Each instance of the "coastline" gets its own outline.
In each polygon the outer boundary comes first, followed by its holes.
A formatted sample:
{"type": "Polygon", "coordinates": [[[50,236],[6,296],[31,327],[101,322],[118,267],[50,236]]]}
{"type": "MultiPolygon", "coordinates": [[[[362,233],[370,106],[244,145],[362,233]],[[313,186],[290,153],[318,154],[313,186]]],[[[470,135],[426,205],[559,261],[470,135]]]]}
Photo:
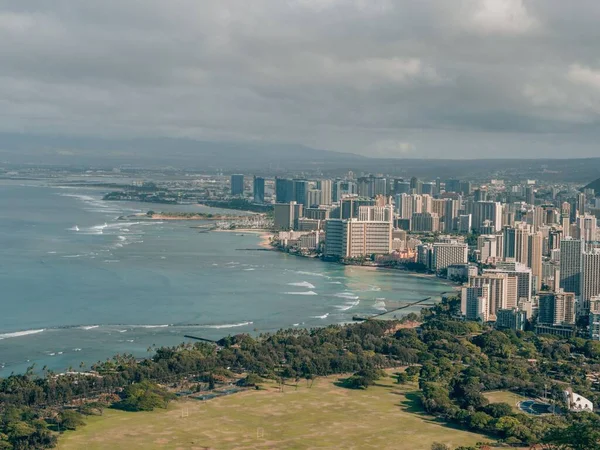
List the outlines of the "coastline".
{"type": "MultiPolygon", "coordinates": [[[[435,274],[429,273],[413,272],[406,269],[394,268],[382,266],[368,265],[348,264],[337,261],[326,261],[316,257],[308,257],[304,255],[295,253],[288,253],[274,247],[273,249],[286,254],[309,259],[317,259],[320,261],[333,264],[362,269],[362,270],[381,271],[400,272],[415,277],[435,280],[452,288],[453,291],[460,291],[461,286],[452,281],[445,278],[438,278],[435,274]]],[[[269,244],[268,248],[272,248],[269,244]]]]}
{"type": "Polygon", "coordinates": [[[239,229],[221,230],[222,229],[212,230],[212,232],[237,233],[242,233],[257,234],[260,239],[258,246],[262,248],[268,249],[275,250],[271,245],[272,238],[276,235],[267,229],[239,229]]]}

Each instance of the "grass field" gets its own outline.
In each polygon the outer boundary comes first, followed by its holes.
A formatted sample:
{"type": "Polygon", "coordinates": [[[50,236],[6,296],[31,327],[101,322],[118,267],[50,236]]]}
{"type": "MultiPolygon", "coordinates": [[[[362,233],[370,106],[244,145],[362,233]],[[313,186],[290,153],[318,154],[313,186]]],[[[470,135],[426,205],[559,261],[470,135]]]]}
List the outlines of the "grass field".
{"type": "Polygon", "coordinates": [[[491,391],[484,393],[484,395],[490,403],[501,403],[503,402],[508,404],[512,407],[515,412],[521,412],[517,406],[517,403],[523,400],[526,400],[527,398],[509,391],[503,390],[497,391],[491,391]]]}
{"type": "Polygon", "coordinates": [[[430,450],[432,442],[442,442],[451,446],[468,445],[487,440],[484,436],[448,427],[422,412],[413,386],[396,386],[391,378],[382,379],[378,385],[363,391],[350,390],[333,385],[337,378],[317,379],[311,389],[302,382],[296,391],[295,386],[286,386],[283,393],[278,392],[274,385],[267,385],[267,389],[259,391],[248,391],[207,401],[187,400],[175,402],[166,410],[130,413],[106,409],[103,416],[91,417],[86,426],[77,431],[65,434],[60,441],[60,449],[114,449],[118,448],[137,449],[254,449],[363,449],[367,448],[388,449],[430,450]]]}

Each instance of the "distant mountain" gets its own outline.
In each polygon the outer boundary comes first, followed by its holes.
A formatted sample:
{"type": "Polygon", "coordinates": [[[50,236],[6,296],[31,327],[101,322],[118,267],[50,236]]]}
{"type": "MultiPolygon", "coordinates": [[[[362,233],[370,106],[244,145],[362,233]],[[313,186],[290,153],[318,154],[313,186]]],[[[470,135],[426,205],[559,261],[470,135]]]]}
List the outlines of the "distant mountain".
{"type": "Polygon", "coordinates": [[[581,189],[582,191],[586,189],[594,189],[595,193],[596,196],[600,196],[600,178],[597,179],[589,183],[581,189]]]}
{"type": "Polygon", "coordinates": [[[0,134],[0,161],[21,164],[25,163],[111,167],[121,165],[128,165],[148,167],[172,167],[196,169],[250,170],[255,169],[287,170],[325,168],[354,163],[366,159],[360,155],[320,150],[300,145],[253,142],[244,143],[199,141],[179,138],[156,138],[114,139],[44,136],[36,136],[17,134],[0,134]]]}
{"type": "MultiPolygon", "coordinates": [[[[588,180],[597,178],[600,171],[600,158],[570,159],[464,159],[372,158],[354,154],[321,150],[294,144],[278,144],[263,142],[211,142],[188,139],[160,138],[109,139],[82,137],[63,137],[0,133],[0,163],[28,164],[46,164],[76,167],[110,168],[127,165],[139,168],[162,168],[171,167],[181,169],[234,172],[274,175],[287,172],[294,173],[319,171],[331,176],[343,175],[351,170],[357,173],[381,173],[404,178],[419,177],[425,180],[459,178],[488,182],[492,178],[516,181],[530,179],[551,182],[571,182],[584,184],[588,180]]],[[[596,192],[600,193],[600,186],[596,185],[596,192]]]]}

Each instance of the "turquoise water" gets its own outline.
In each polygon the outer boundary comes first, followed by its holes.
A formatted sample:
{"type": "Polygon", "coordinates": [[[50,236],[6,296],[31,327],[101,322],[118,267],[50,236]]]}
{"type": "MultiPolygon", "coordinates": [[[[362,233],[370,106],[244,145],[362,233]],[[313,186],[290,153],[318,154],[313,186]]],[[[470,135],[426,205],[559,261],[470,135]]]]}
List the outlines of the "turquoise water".
{"type": "Polygon", "coordinates": [[[153,345],[173,345],[184,341],[185,334],[217,339],[231,333],[272,331],[284,327],[309,327],[350,321],[353,315],[373,314],[449,290],[448,286],[437,281],[395,272],[343,266],[271,252],[240,250],[259,247],[257,235],[219,232],[201,233],[189,227],[199,222],[145,222],[133,220],[118,221],[117,216],[150,210],[219,211],[199,206],[155,205],[101,201],[103,190],[49,185],[43,182],[0,181],[0,376],[23,371],[33,363],[59,371],[72,367],[86,366],[117,353],[132,353],[137,356],[146,356],[153,345]]]}

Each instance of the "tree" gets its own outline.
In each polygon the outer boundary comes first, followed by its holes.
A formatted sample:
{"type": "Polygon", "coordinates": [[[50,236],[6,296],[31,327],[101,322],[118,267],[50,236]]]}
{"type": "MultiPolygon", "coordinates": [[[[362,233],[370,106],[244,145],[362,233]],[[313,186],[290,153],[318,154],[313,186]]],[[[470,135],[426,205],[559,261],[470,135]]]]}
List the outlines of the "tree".
{"type": "Polygon", "coordinates": [[[434,442],[431,447],[431,450],[451,450],[451,448],[447,445],[442,443],[434,442]]]}
{"type": "Polygon", "coordinates": [[[59,413],[57,420],[57,422],[60,426],[62,430],[75,430],[79,427],[85,425],[85,422],[82,415],[75,411],[71,410],[64,410],[59,413]]]}
{"type": "Polygon", "coordinates": [[[592,413],[581,412],[577,414],[572,423],[564,428],[554,428],[549,431],[543,439],[545,443],[550,444],[550,448],[558,450],[600,450],[600,419],[592,413]]]}

